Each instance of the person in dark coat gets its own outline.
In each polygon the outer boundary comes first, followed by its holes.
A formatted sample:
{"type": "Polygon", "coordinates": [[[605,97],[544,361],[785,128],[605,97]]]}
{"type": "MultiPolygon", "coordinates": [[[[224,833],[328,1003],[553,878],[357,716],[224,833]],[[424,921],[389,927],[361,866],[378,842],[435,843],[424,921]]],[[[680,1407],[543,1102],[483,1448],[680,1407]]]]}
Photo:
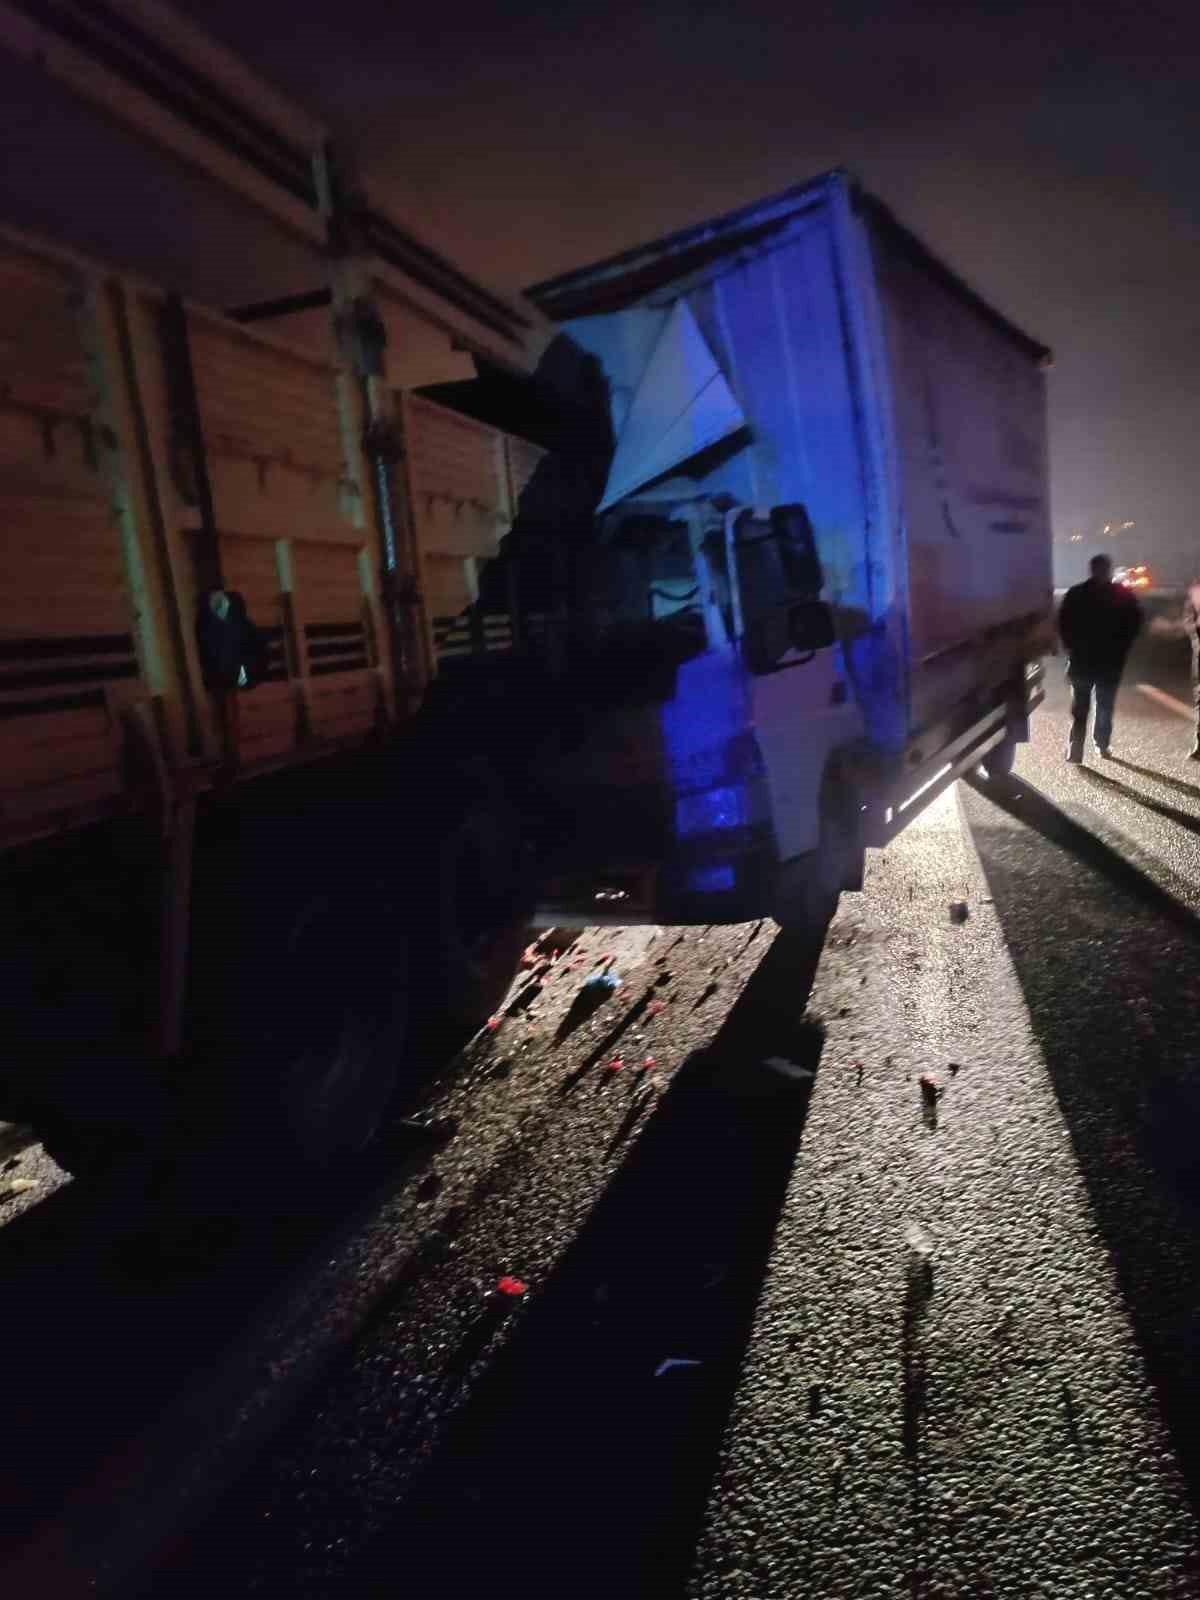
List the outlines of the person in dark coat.
{"type": "Polygon", "coordinates": [[[1090,579],[1069,589],[1061,605],[1058,622],[1060,636],[1068,657],[1067,676],[1072,688],[1071,722],[1066,759],[1076,764],[1082,761],[1093,694],[1095,698],[1094,744],[1101,757],[1109,756],[1116,694],[1129,652],[1142,626],[1141,608],[1130,590],[1113,582],[1111,560],[1100,554],[1090,561],[1090,579]]]}
{"type": "Polygon", "coordinates": [[[1188,754],[1188,759],[1200,762],[1200,577],[1189,586],[1186,594],[1183,617],[1183,626],[1191,646],[1191,668],[1192,696],[1196,717],[1195,737],[1192,748],[1188,754]]]}

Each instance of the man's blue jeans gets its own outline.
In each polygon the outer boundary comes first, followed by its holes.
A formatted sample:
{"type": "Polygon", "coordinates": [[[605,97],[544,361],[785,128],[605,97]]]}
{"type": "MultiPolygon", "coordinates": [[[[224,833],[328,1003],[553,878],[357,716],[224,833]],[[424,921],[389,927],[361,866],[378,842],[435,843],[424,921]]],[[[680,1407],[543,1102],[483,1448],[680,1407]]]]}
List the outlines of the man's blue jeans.
{"type": "Polygon", "coordinates": [[[1083,754],[1093,693],[1095,698],[1095,717],[1093,733],[1095,744],[1102,749],[1108,747],[1111,742],[1115,700],[1120,679],[1120,671],[1091,676],[1070,672],[1068,679],[1072,690],[1070,730],[1068,752],[1074,759],[1080,759],[1083,754]]]}

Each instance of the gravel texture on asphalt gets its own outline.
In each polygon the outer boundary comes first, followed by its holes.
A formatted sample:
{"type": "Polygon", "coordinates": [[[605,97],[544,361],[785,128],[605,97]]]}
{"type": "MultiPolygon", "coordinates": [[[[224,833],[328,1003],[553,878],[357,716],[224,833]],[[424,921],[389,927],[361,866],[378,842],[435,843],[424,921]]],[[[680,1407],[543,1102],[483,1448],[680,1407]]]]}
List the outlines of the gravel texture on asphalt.
{"type": "Polygon", "coordinates": [[[1194,1000],[1200,997],[1200,777],[1182,765],[1186,721],[1135,687],[1139,679],[1186,698],[1175,658],[1144,650],[1119,703],[1113,762],[1063,766],[1064,700],[1057,673],[1013,782],[948,793],[869,865],[865,894],[847,897],[822,952],[766,926],[589,932],[550,969],[519,982],[497,1028],[478,1037],[425,1106],[459,1125],[446,1148],[380,1185],[260,1321],[235,1409],[167,1427],[178,1455],[195,1445],[192,1506],[155,1503],[146,1473],[121,1501],[130,1539],[119,1563],[76,1561],[80,1592],[163,1597],[287,1594],[301,1600],[428,1593],[780,1600],[889,1596],[1070,1600],[1200,1596],[1195,1513],[1200,1482],[1200,1169],[1194,1132],[1200,1100],[1194,1000]],[[287,1393],[290,1418],[230,1483],[237,1449],[287,1393]],[[622,985],[587,1016],[574,997],[598,971],[617,971],[622,985]],[[209,1503],[209,1516],[172,1540],[172,1520],[209,1503]]]}

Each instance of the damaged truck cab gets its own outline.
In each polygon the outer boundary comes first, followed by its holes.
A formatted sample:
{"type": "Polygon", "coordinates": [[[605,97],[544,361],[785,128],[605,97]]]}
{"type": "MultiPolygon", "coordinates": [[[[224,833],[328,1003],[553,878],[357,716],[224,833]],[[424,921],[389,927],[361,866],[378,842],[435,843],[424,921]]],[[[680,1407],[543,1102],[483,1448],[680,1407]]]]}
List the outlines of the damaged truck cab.
{"type": "Polygon", "coordinates": [[[607,380],[614,448],[589,547],[576,566],[573,686],[586,731],[546,783],[582,825],[568,870],[550,876],[542,918],[720,922],[764,915],[824,930],[842,890],[861,886],[864,848],[881,845],[967,769],[1006,773],[1038,699],[1052,603],[1043,372],[1048,353],[1000,317],[845,176],[838,174],[530,290],[529,297],[599,364],[607,380]]]}

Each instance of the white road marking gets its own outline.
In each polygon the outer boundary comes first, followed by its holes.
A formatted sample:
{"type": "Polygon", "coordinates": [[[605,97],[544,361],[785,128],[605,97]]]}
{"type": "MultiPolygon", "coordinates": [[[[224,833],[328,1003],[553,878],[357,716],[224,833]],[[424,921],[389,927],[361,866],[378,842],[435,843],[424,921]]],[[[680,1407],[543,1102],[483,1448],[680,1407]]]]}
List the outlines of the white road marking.
{"type": "Polygon", "coordinates": [[[1142,693],[1175,714],[1191,722],[1196,713],[1194,708],[1184,702],[1152,685],[1139,683],[1135,686],[1142,693]]]}

